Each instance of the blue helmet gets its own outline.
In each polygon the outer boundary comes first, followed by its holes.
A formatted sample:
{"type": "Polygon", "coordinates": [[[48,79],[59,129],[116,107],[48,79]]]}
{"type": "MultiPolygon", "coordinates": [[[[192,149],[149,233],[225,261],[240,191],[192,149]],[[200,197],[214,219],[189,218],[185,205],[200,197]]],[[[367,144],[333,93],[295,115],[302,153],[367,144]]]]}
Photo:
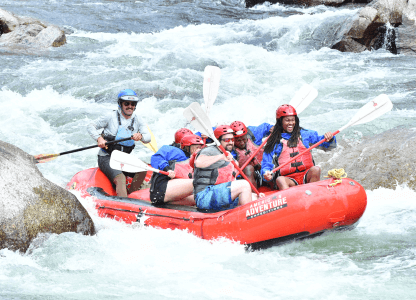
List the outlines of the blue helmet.
{"type": "Polygon", "coordinates": [[[137,96],[136,92],[130,89],[127,89],[123,90],[119,93],[117,99],[118,97],[118,103],[121,108],[121,102],[124,101],[131,101],[138,102],[139,100],[138,96],[137,96]]]}

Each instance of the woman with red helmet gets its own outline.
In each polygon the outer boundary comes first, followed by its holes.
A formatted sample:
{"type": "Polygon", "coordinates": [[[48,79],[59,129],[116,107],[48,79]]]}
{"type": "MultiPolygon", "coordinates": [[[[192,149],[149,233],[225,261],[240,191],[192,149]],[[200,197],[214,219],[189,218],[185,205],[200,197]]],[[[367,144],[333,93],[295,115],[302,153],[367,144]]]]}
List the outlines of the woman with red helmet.
{"type": "Polygon", "coordinates": [[[160,205],[166,202],[183,199],[186,198],[187,204],[194,205],[192,178],[193,176],[193,169],[189,164],[190,155],[202,148],[204,144],[201,137],[191,133],[183,136],[180,141],[180,148],[166,145],[162,146],[151,158],[151,166],[157,169],[163,170],[169,172],[168,176],[158,173],[153,173],[151,180],[150,194],[150,198],[153,204],[160,205]],[[176,180],[170,180],[174,178],[176,180]]]}
{"type": "Polygon", "coordinates": [[[278,107],[276,111],[276,123],[273,130],[266,144],[263,156],[261,173],[265,181],[270,182],[275,189],[283,190],[296,185],[319,181],[321,171],[319,166],[315,166],[311,152],[308,151],[291,163],[287,164],[274,175],[270,171],[283,164],[307,148],[325,138],[327,140],[320,147],[327,150],[332,149],[336,147],[336,139],[330,131],[321,136],[315,131],[301,128],[299,124],[299,120],[295,108],[287,103],[278,107]]]}

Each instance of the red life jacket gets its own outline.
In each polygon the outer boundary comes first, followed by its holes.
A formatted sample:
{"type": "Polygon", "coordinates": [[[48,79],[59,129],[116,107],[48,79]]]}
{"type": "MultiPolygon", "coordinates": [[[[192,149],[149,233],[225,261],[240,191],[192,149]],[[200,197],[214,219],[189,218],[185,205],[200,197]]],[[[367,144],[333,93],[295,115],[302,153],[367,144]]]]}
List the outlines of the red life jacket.
{"type": "Polygon", "coordinates": [[[193,169],[190,165],[188,160],[186,161],[181,162],[177,162],[176,161],[174,170],[175,174],[175,178],[179,178],[190,179],[193,177],[193,169]]]}
{"type": "MultiPolygon", "coordinates": [[[[309,169],[315,165],[310,150],[292,162],[286,165],[282,168],[279,171],[282,176],[304,171],[309,169]]],[[[285,163],[301,152],[307,149],[304,145],[301,139],[299,138],[297,146],[292,148],[288,147],[288,140],[282,138],[280,142],[281,142],[283,147],[281,152],[277,159],[277,165],[279,166],[285,163]]]]}
{"type": "Polygon", "coordinates": [[[218,176],[216,180],[215,185],[219,184],[236,180],[235,176],[236,176],[235,168],[233,164],[229,162],[227,165],[218,169],[218,176]]]}
{"type": "MultiPolygon", "coordinates": [[[[240,166],[243,166],[252,154],[257,150],[259,146],[258,146],[249,138],[248,137],[246,145],[246,149],[240,149],[236,147],[235,147],[234,151],[235,150],[237,154],[237,159],[239,163],[240,166]]],[[[261,149],[251,161],[249,165],[255,166],[257,165],[261,165],[264,149],[261,149]]]]}

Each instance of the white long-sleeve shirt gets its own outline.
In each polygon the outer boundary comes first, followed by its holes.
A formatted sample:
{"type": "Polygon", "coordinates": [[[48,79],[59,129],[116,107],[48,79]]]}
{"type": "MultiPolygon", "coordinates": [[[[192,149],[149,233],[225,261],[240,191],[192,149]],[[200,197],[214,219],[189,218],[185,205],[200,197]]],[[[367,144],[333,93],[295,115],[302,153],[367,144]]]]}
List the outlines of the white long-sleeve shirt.
{"type": "MultiPolygon", "coordinates": [[[[111,112],[88,124],[87,128],[88,132],[92,138],[96,141],[100,137],[102,133],[105,135],[109,135],[116,136],[119,128],[119,123],[117,113],[117,109],[111,112]]],[[[133,133],[141,132],[142,136],[142,143],[149,143],[151,140],[151,136],[145,124],[134,112],[130,119],[125,118],[119,108],[118,111],[120,117],[121,125],[127,128],[131,124],[134,117],[133,128],[134,128],[133,133]]],[[[98,155],[104,156],[109,154],[100,148],[98,155]]]]}

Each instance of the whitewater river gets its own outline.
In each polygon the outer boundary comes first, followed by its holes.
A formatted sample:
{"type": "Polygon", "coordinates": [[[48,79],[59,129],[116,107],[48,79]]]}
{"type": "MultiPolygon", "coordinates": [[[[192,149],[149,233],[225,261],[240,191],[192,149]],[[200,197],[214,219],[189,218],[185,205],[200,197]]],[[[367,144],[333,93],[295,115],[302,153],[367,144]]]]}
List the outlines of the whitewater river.
{"type": "MultiPolygon", "coordinates": [[[[203,71],[206,65],[218,65],[221,69],[220,91],[210,114],[212,124],[242,120],[249,126],[274,121],[276,107],[287,102],[303,84],[309,83],[319,91],[319,97],[301,114],[301,126],[321,132],[334,131],[346,124],[363,105],[380,94],[386,93],[395,105],[392,111],[370,123],[352,127],[340,134],[339,139],[358,139],[363,136],[374,136],[399,126],[408,130],[416,129],[416,71],[416,57],[396,56],[382,49],[358,54],[339,52],[330,48],[343,21],[353,16],[359,8],[297,8],[281,5],[261,5],[247,10],[240,1],[178,0],[135,1],[79,0],[1,0],[0,7],[21,16],[29,16],[61,26],[67,33],[67,45],[39,52],[26,49],[0,49],[0,140],[16,145],[30,154],[57,153],[96,144],[86,132],[86,124],[108,111],[116,108],[116,94],[124,88],[136,89],[142,100],[136,109],[155,135],[159,146],[172,143],[175,130],[188,125],[182,115],[183,109],[195,101],[202,103],[203,71]]],[[[416,291],[416,192],[402,182],[394,189],[367,190],[368,206],[357,228],[351,231],[330,233],[317,238],[248,253],[243,246],[226,240],[204,241],[186,232],[129,226],[112,220],[98,218],[88,199],[79,198],[93,218],[97,229],[97,235],[88,236],[72,233],[51,236],[42,244],[24,254],[0,249],[0,299],[413,299],[416,291]]],[[[45,177],[63,187],[77,171],[97,166],[96,149],[59,157],[38,167],[45,177]]],[[[152,152],[139,144],[133,153],[148,162],[152,152]]],[[[392,147],[388,140],[379,147],[392,147]]],[[[400,130],[390,139],[400,139],[400,130]]]]}

